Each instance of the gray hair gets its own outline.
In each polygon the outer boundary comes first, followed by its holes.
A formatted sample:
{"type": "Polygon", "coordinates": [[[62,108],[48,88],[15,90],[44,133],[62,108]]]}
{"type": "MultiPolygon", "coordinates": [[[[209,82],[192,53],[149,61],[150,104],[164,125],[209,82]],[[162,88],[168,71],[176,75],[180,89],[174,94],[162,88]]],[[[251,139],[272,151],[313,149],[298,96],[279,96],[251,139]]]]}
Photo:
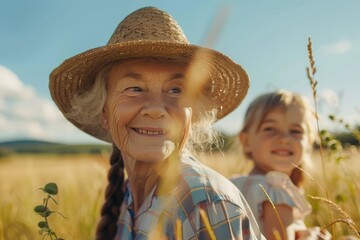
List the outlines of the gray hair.
{"type": "MultiPolygon", "coordinates": [[[[105,104],[107,93],[106,85],[112,68],[121,62],[115,62],[106,66],[97,74],[93,85],[91,89],[80,95],[72,97],[72,110],[64,116],[70,119],[74,119],[79,123],[97,132],[101,132],[101,135],[106,139],[112,140],[110,133],[101,126],[101,122],[104,104],[105,104]]],[[[194,105],[195,109],[193,109],[193,116],[188,138],[185,145],[185,149],[189,151],[203,151],[213,147],[220,148],[219,132],[213,127],[213,124],[216,120],[216,109],[209,111],[205,111],[203,106],[205,106],[204,102],[209,103],[210,101],[206,96],[201,95],[194,105]]],[[[155,59],[151,58],[150,60],[171,62],[171,59],[155,59]]],[[[173,59],[172,62],[176,62],[173,59]]]]}
{"type": "Polygon", "coordinates": [[[91,89],[87,91],[80,95],[76,95],[71,99],[72,103],[71,111],[65,114],[65,117],[69,119],[73,119],[87,128],[91,129],[95,132],[99,132],[104,139],[111,139],[109,132],[104,129],[101,124],[102,115],[103,109],[106,99],[106,81],[110,73],[111,66],[107,66],[100,71],[96,76],[94,83],[91,89]]]}

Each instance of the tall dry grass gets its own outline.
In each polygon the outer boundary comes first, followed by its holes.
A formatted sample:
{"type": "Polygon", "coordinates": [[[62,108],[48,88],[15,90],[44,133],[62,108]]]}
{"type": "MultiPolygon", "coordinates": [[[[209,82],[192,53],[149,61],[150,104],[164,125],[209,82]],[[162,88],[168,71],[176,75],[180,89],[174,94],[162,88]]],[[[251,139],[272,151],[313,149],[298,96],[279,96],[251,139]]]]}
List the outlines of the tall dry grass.
{"type": "Polygon", "coordinates": [[[308,169],[309,175],[306,179],[305,186],[305,191],[313,208],[312,214],[308,216],[307,221],[308,225],[318,225],[326,227],[334,233],[334,239],[340,239],[344,236],[349,235],[360,237],[360,153],[358,148],[352,147],[344,151],[345,157],[342,161],[337,161],[327,152],[323,155],[324,163],[321,163],[319,154],[317,154],[316,161],[314,161],[312,168],[308,169]],[[326,183],[323,175],[323,167],[326,172],[326,183]]]}
{"type": "MultiPolygon", "coordinates": [[[[34,213],[33,208],[42,201],[43,192],[35,190],[49,182],[56,182],[59,188],[59,194],[55,197],[59,205],[52,204],[51,207],[65,215],[68,219],[63,218],[55,214],[50,216],[49,221],[59,237],[69,240],[73,239],[82,240],[93,239],[103,200],[104,192],[107,182],[108,156],[70,156],[14,155],[0,161],[0,240],[32,240],[41,239],[38,230],[37,224],[42,218],[34,213]]],[[[348,214],[357,226],[360,226],[360,214],[359,210],[360,202],[360,153],[358,148],[347,151],[349,158],[339,163],[327,158],[325,152],[325,164],[327,175],[328,197],[348,214]]],[[[251,163],[243,161],[239,150],[235,150],[224,153],[214,152],[210,155],[204,153],[198,157],[203,162],[229,178],[234,174],[245,172],[251,167],[251,163]]],[[[326,197],[324,188],[325,184],[322,175],[322,164],[318,153],[314,153],[313,168],[306,168],[307,173],[305,185],[305,194],[321,197],[326,197]]],[[[306,222],[310,225],[326,226],[330,224],[329,210],[326,203],[309,198],[315,211],[307,217],[306,222]]],[[[343,239],[344,235],[354,234],[346,223],[338,221],[333,226],[332,232],[334,239],[343,239]]],[[[332,221],[345,218],[335,209],[332,209],[332,221]]]]}
{"type": "MultiPolygon", "coordinates": [[[[314,151],[312,155],[312,161],[307,165],[303,169],[305,173],[304,190],[307,197],[313,208],[312,213],[306,217],[305,221],[308,226],[319,226],[330,231],[334,239],[345,239],[345,237],[350,235],[354,237],[359,236],[360,222],[360,149],[353,146],[343,151],[343,157],[341,161],[337,161],[330,151],[324,150],[322,154],[318,151],[314,151]],[[327,178],[324,178],[323,174],[325,170],[327,178]]],[[[242,155],[240,145],[235,145],[234,150],[226,153],[214,153],[211,155],[199,155],[201,161],[228,177],[237,174],[247,173],[253,164],[249,161],[244,161],[242,155]]]]}
{"type": "Polygon", "coordinates": [[[103,199],[103,192],[107,183],[106,177],[107,171],[107,156],[64,156],[14,155],[0,161],[0,240],[12,240],[16,239],[25,240],[41,239],[38,230],[37,224],[42,218],[34,213],[33,209],[37,205],[41,204],[44,196],[42,192],[36,190],[49,182],[56,182],[59,188],[59,194],[55,197],[60,206],[51,203],[51,209],[58,211],[69,218],[67,220],[56,214],[50,215],[49,220],[52,227],[56,232],[58,236],[67,239],[94,239],[94,233],[103,199]]]}

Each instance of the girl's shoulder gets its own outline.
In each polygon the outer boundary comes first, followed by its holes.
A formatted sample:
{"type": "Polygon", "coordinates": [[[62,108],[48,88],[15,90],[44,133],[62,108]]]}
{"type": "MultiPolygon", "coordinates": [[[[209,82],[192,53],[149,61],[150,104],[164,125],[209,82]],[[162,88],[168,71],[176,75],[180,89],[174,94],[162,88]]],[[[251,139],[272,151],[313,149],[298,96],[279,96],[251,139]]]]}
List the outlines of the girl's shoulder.
{"type": "Polygon", "coordinates": [[[307,200],[304,194],[303,190],[294,185],[288,175],[280,172],[275,171],[271,171],[265,175],[255,174],[256,175],[236,176],[231,179],[231,180],[237,187],[242,193],[249,202],[257,203],[255,205],[259,205],[266,201],[271,201],[274,205],[280,204],[284,204],[289,206],[298,210],[297,212],[301,213],[302,217],[305,216],[311,212],[311,206],[307,200]]]}
{"type": "Polygon", "coordinates": [[[266,174],[239,175],[235,176],[230,179],[239,189],[244,190],[252,189],[254,187],[262,189],[267,190],[277,189],[286,191],[286,190],[290,189],[291,191],[302,192],[302,190],[293,184],[289,176],[283,173],[275,171],[271,171],[266,174]]]}
{"type": "Polygon", "coordinates": [[[252,175],[237,175],[233,176],[230,180],[240,189],[251,187],[254,185],[258,185],[260,184],[264,186],[265,185],[267,185],[266,180],[266,175],[256,174],[252,175]]]}

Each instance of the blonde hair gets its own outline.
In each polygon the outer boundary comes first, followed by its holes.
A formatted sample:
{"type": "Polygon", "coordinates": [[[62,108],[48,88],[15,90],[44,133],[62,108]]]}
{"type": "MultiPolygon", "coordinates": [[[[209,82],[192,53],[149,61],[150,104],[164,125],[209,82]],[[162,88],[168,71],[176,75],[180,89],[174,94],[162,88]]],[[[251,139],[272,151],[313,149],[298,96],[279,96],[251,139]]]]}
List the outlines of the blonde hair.
{"type": "MultiPolygon", "coordinates": [[[[304,122],[306,127],[309,145],[311,147],[312,147],[315,142],[316,138],[316,133],[314,124],[315,114],[311,107],[307,101],[304,97],[296,93],[281,89],[276,91],[260,95],[255,99],[253,100],[246,111],[243,126],[240,132],[242,133],[247,132],[250,128],[254,126],[257,132],[261,125],[261,124],[268,114],[274,110],[280,110],[285,111],[292,106],[296,106],[304,110],[305,117],[304,122]]],[[[290,177],[294,183],[299,186],[303,179],[301,170],[296,167],[290,177]]],[[[244,153],[248,159],[252,158],[250,153],[244,153]]],[[[311,149],[310,147],[308,151],[309,153],[311,149]]],[[[302,159],[305,161],[308,159],[302,159]]]]}

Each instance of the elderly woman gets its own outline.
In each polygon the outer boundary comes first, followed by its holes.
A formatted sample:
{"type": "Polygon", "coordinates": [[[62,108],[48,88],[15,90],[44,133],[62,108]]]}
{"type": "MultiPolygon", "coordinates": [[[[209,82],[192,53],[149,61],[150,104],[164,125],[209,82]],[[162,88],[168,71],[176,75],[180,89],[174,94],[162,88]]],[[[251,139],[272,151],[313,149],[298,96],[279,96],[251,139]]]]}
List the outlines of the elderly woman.
{"type": "Polygon", "coordinates": [[[242,196],[235,186],[224,177],[200,163],[192,156],[191,151],[197,150],[214,139],[214,132],[211,127],[213,122],[222,118],[236,108],[245,96],[249,85],[248,76],[241,66],[219,52],[189,44],[178,23],[168,13],[152,7],[147,7],[133,12],[121,22],[110,39],[107,45],[84,52],[65,61],[50,74],[50,89],[52,97],[67,119],[80,129],[95,137],[113,144],[113,152],[110,160],[111,166],[108,176],[109,181],[95,239],[255,239],[262,238],[252,214],[242,196]]]}

